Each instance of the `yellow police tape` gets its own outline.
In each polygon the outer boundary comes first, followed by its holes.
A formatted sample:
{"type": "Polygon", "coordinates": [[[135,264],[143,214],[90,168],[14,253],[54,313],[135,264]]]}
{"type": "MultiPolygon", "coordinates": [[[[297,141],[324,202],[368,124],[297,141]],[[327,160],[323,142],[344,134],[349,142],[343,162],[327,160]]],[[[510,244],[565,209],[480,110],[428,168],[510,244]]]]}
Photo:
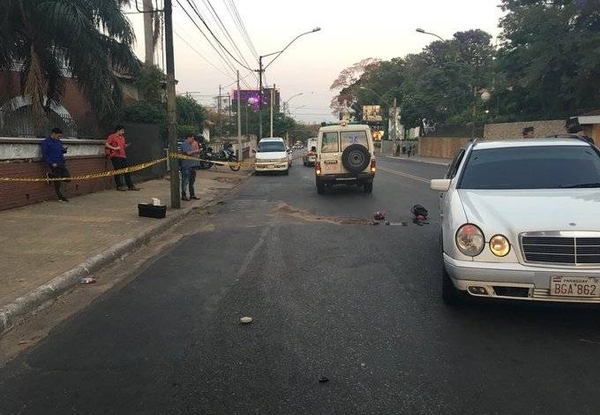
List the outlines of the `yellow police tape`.
{"type": "Polygon", "coordinates": [[[166,161],[170,158],[209,162],[218,165],[228,165],[232,164],[235,166],[251,167],[255,163],[241,162],[229,162],[200,159],[177,153],[170,153],[168,157],[164,157],[159,159],[130,166],[120,169],[76,176],[51,178],[47,177],[41,178],[0,177],[0,182],[44,182],[80,180],[87,180],[108,177],[121,174],[129,173],[145,169],[152,166],[166,161]]]}

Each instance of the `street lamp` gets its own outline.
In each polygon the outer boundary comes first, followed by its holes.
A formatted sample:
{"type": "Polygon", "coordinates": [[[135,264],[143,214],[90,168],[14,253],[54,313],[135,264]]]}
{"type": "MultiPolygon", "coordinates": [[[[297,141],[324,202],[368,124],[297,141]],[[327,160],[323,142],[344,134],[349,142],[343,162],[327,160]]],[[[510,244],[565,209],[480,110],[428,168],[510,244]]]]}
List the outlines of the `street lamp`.
{"type": "Polygon", "coordinates": [[[426,31],[425,30],[421,28],[417,28],[416,31],[417,32],[424,34],[426,34],[434,36],[441,40],[442,42],[446,42],[447,41],[438,35],[434,33],[426,31]]]}
{"type": "Polygon", "coordinates": [[[289,116],[289,104],[288,104],[292,99],[301,95],[303,95],[303,92],[301,92],[299,93],[294,95],[284,102],[283,109],[284,107],[284,112],[287,112],[289,116]]]}
{"type": "Polygon", "coordinates": [[[259,139],[262,138],[262,113],[263,97],[262,84],[263,74],[268,67],[289,47],[298,39],[303,36],[309,34],[322,30],[319,26],[309,31],[300,34],[290,41],[282,50],[271,53],[264,55],[259,56],[259,69],[255,71],[259,73],[259,110],[259,139]],[[276,55],[267,65],[263,67],[263,58],[273,55],[276,55]]]}
{"type": "MultiPolygon", "coordinates": [[[[392,136],[392,156],[394,153],[397,145],[398,125],[397,127],[398,115],[397,100],[394,96],[392,107],[392,115],[393,119],[392,128],[393,133],[392,136]]],[[[372,89],[364,86],[360,86],[359,88],[364,90],[368,90],[376,94],[382,101],[386,101],[382,96],[372,89]]]]}

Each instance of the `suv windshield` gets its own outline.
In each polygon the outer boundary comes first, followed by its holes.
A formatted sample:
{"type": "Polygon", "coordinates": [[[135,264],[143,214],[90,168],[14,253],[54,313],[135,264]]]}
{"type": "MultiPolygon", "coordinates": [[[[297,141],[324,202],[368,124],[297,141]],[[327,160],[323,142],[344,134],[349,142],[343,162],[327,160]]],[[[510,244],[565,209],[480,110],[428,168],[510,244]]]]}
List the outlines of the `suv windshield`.
{"type": "Polygon", "coordinates": [[[258,148],[258,152],[285,152],[286,148],[283,142],[274,141],[272,142],[265,142],[259,143],[258,148]]]}
{"type": "Polygon", "coordinates": [[[470,155],[457,187],[461,189],[540,189],[573,188],[600,187],[600,155],[594,148],[585,146],[533,146],[531,147],[511,147],[479,150],[475,149],[470,155]]]}

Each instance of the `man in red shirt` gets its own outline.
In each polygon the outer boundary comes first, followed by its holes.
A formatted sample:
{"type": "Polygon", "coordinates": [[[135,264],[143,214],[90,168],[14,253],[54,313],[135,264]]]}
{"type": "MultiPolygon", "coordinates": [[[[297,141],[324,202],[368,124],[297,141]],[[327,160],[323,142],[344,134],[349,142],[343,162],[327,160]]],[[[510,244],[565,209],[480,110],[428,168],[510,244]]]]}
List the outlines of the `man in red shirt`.
{"type": "MultiPolygon", "coordinates": [[[[128,145],[125,141],[124,133],[125,131],[124,126],[120,125],[116,125],[115,132],[109,135],[105,143],[105,149],[107,157],[110,159],[114,169],[116,170],[128,167],[127,159],[125,150],[128,145]]],[[[134,186],[131,177],[129,173],[115,175],[114,177],[117,188],[120,191],[125,191],[127,190],[136,191],[141,190],[134,186]],[[123,184],[123,177],[126,184],[126,188],[123,184]]]]}

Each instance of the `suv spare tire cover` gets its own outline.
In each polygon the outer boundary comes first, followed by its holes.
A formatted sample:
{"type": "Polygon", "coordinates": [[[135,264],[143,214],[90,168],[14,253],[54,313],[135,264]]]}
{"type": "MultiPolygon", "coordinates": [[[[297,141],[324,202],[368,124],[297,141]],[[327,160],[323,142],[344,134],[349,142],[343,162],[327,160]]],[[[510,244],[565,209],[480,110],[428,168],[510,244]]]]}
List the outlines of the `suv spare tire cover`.
{"type": "Polygon", "coordinates": [[[370,163],[371,156],[367,148],[360,144],[352,144],[343,151],[341,159],[343,165],[346,169],[352,173],[358,173],[364,170],[370,163]]]}

